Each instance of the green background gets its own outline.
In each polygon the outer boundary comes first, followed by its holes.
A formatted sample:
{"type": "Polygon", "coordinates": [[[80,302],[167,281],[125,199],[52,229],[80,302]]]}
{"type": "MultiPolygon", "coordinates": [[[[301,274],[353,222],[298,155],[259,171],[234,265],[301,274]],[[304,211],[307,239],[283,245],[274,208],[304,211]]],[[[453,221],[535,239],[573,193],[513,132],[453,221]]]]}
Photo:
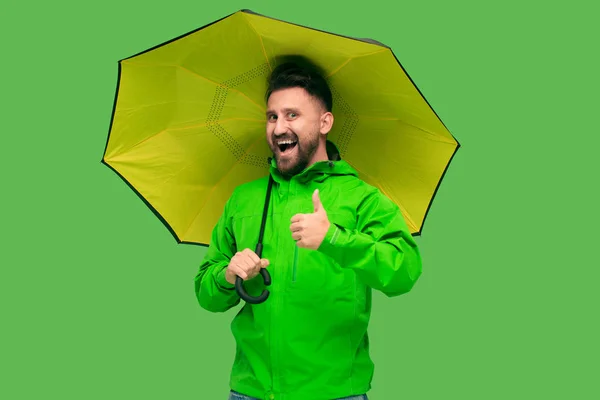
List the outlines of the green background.
{"type": "Polygon", "coordinates": [[[117,79],[117,61],[244,8],[281,19],[350,36],[374,38],[390,46],[438,114],[462,145],[441,185],[418,242],[423,252],[424,274],[410,294],[390,299],[376,292],[370,329],[372,352],[376,367],[370,399],[598,399],[598,276],[598,164],[598,97],[597,22],[591,7],[577,2],[361,1],[360,6],[340,1],[225,1],[199,1],[7,2],[1,9],[2,71],[2,237],[0,290],[2,329],[0,398],[13,399],[225,399],[234,345],[228,326],[235,311],[214,315],[199,308],[193,293],[193,278],[206,249],[177,243],[165,227],[115,174],[100,163],[109,127],[117,79]]]}

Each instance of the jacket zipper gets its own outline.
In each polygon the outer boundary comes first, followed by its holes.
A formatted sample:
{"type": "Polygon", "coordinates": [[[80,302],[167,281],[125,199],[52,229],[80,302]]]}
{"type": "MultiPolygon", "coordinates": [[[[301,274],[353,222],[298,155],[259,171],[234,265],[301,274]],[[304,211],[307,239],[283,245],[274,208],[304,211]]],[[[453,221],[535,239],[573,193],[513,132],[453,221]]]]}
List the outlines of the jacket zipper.
{"type": "Polygon", "coordinates": [[[292,282],[294,283],[296,280],[297,263],[298,259],[298,248],[297,244],[295,244],[294,255],[293,267],[292,272],[292,282]]]}

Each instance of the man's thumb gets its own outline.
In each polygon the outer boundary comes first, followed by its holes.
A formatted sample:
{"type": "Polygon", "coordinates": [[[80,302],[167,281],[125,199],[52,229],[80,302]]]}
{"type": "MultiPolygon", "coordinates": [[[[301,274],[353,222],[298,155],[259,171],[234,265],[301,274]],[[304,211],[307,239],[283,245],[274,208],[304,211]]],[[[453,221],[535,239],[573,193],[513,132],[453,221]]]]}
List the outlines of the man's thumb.
{"type": "Polygon", "coordinates": [[[318,212],[322,211],[323,207],[319,197],[319,192],[317,188],[313,194],[313,199],[314,211],[315,213],[318,212]]]}

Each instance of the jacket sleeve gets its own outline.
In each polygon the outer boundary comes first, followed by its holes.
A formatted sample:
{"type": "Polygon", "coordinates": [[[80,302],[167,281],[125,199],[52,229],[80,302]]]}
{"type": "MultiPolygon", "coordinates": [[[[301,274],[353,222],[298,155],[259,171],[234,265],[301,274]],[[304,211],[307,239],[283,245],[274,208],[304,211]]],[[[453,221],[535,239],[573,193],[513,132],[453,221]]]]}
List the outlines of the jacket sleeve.
{"type": "Polygon", "coordinates": [[[330,220],[330,228],[318,250],[329,256],[343,268],[351,268],[365,284],[384,293],[389,297],[403,294],[410,291],[421,274],[422,270],[422,262],[420,252],[397,205],[384,195],[378,189],[370,192],[358,207],[356,229],[350,229],[330,220]]]}
{"type": "Polygon", "coordinates": [[[200,265],[199,270],[195,278],[195,291],[197,299],[201,307],[212,312],[224,312],[235,306],[240,302],[240,298],[235,289],[225,278],[225,272],[230,260],[236,252],[235,242],[231,222],[231,216],[229,211],[231,206],[231,198],[226,204],[222,215],[213,229],[209,246],[206,254],[200,265]]]}

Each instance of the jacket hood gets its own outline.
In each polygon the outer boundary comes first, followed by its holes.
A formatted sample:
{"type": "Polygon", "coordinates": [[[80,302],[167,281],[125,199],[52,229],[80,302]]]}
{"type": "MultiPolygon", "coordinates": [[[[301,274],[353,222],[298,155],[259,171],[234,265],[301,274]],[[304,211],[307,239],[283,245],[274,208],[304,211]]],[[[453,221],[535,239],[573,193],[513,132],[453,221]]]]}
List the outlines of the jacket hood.
{"type": "MultiPolygon", "coordinates": [[[[306,183],[310,181],[321,182],[330,176],[341,175],[349,175],[358,177],[357,171],[352,167],[346,161],[342,160],[337,147],[333,142],[327,140],[326,145],[326,149],[328,157],[328,161],[320,161],[313,164],[291,178],[296,180],[301,183],[306,183]]],[[[281,174],[277,167],[276,161],[274,157],[269,157],[270,168],[270,172],[275,182],[280,183],[284,181],[289,181],[291,177],[286,177],[281,174]]]]}

